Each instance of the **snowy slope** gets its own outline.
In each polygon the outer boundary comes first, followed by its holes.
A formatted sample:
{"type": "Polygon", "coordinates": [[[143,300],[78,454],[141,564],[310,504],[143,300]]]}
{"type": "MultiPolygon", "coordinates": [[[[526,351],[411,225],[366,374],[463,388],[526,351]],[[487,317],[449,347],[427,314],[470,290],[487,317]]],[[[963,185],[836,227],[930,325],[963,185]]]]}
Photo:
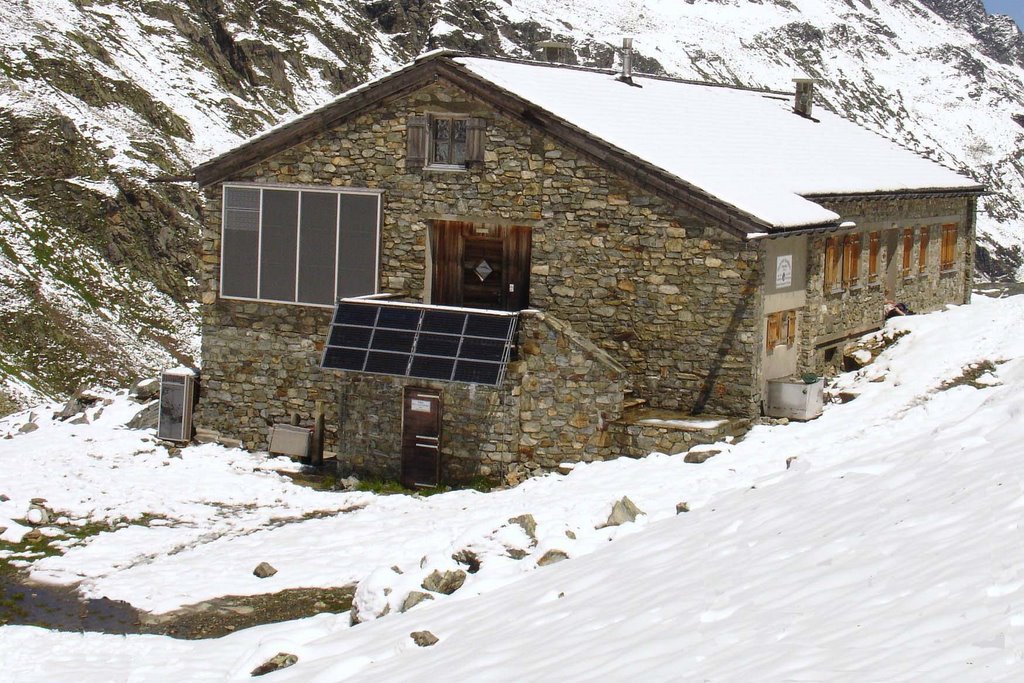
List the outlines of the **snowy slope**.
{"type": "Polygon", "coordinates": [[[860,396],[809,423],[757,428],[743,441],[701,465],[683,464],[681,455],[591,464],[496,494],[460,492],[425,499],[295,491],[292,498],[270,474],[247,471],[268,464],[260,457],[233,455],[198,492],[169,485],[178,467],[220,457],[207,447],[185,449],[181,465],[131,461],[126,452],[140,436],[114,428],[127,412],[117,400],[91,428],[45,424],[0,446],[0,465],[15,476],[3,485],[16,507],[41,494],[72,516],[110,516],[145,471],[150,474],[127,513],[157,507],[171,520],[154,527],[134,526],[99,536],[59,558],[35,563],[38,571],[69,579],[79,565],[92,595],[107,594],[158,609],[223,592],[251,592],[297,585],[341,585],[360,572],[360,610],[400,603],[430,570],[455,566],[448,555],[467,546],[478,553],[482,567],[455,593],[354,627],[332,615],[243,631],[215,641],[183,642],[161,637],[53,633],[26,627],[0,627],[0,657],[9,680],[242,680],[256,666],[281,651],[298,654],[299,664],[275,675],[275,680],[543,680],[1018,680],[1024,671],[1024,556],[1019,519],[1024,503],[1024,481],[1018,473],[1024,427],[1024,296],[898,320],[886,329],[910,331],[872,365],[840,379],[839,388],[860,396]],[[55,458],[85,475],[117,462],[117,475],[102,485],[55,480],[25,449],[35,435],[47,436],[55,458]],[[291,514],[359,503],[361,510],[259,530],[259,519],[279,511],[287,495],[291,514]],[[613,501],[627,494],[646,514],[631,524],[599,530],[613,501]],[[270,557],[280,571],[259,589],[247,575],[256,561],[270,557]],[[240,486],[254,486],[253,507],[238,516],[228,512],[240,486]],[[535,516],[537,545],[507,517],[526,513],[535,516]],[[220,507],[214,533],[200,539],[191,525],[220,507]],[[537,567],[541,554],[557,547],[570,557],[552,566],[537,567]],[[418,649],[408,634],[429,629],[441,642],[418,649]],[[197,536],[171,552],[168,535],[197,536]],[[691,512],[674,514],[678,501],[688,501],[691,512]],[[507,548],[524,550],[523,560],[512,559],[507,548]],[[84,436],[97,450],[77,448],[84,436]],[[375,519],[374,533],[358,515],[375,519]]]}

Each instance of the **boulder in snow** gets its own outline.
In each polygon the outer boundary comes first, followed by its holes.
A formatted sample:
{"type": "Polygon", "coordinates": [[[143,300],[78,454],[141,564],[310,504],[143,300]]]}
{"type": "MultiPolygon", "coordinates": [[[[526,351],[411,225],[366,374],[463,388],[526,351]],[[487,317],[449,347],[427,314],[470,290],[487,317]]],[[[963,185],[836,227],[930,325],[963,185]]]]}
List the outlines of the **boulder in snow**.
{"type": "Polygon", "coordinates": [[[536,543],[536,522],[532,514],[524,514],[509,519],[508,522],[520,526],[529,537],[534,544],[536,543]]]}
{"type": "Polygon", "coordinates": [[[676,504],[676,513],[677,515],[685,512],[689,512],[690,510],[688,502],[680,502],[676,504]]]}
{"type": "Polygon", "coordinates": [[[140,380],[131,386],[129,392],[129,396],[134,400],[140,403],[145,403],[157,397],[160,391],[160,380],[157,378],[148,378],[140,380]]]}
{"type": "Polygon", "coordinates": [[[429,631],[418,631],[410,633],[410,636],[418,647],[429,647],[440,641],[436,636],[429,631]]]}
{"type": "Polygon", "coordinates": [[[251,676],[261,676],[293,665],[299,660],[296,655],[282,652],[276,655],[251,671],[251,676]]]}
{"type": "Polygon", "coordinates": [[[270,577],[277,573],[277,570],[273,566],[266,562],[261,562],[256,567],[253,572],[255,576],[262,579],[270,577]]]}
{"type": "Polygon", "coordinates": [[[551,549],[544,553],[544,554],[537,562],[537,566],[545,566],[559,562],[560,562],[569,558],[567,553],[558,549],[551,549]]]}
{"type": "Polygon", "coordinates": [[[402,605],[400,612],[404,613],[421,602],[428,600],[434,600],[433,595],[420,591],[411,591],[406,598],[402,605]]]}
{"type": "Polygon", "coordinates": [[[459,570],[446,570],[442,572],[439,570],[433,570],[424,580],[421,585],[425,590],[433,592],[445,594],[452,594],[464,584],[466,577],[466,572],[459,570]]]}
{"type": "Polygon", "coordinates": [[[153,402],[136,413],[125,425],[129,429],[154,429],[158,427],[159,409],[159,402],[153,402]]]}
{"type": "Polygon", "coordinates": [[[615,503],[604,527],[618,526],[624,523],[636,521],[637,516],[646,514],[635,505],[629,498],[625,496],[615,503]]]}

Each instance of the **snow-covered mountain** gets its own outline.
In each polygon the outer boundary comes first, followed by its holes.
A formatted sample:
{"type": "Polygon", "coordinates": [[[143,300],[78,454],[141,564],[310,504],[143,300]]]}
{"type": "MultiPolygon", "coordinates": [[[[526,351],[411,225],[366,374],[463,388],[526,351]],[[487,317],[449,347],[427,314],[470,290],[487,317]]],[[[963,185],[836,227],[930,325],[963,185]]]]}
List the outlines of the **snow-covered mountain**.
{"type": "Polygon", "coordinates": [[[983,202],[979,267],[990,276],[1014,274],[1024,261],[1024,38],[1010,19],[986,15],[980,0],[571,0],[141,0],[18,0],[7,3],[0,31],[0,327],[0,372],[8,398],[69,392],[82,382],[119,382],[161,366],[195,358],[197,323],[194,282],[199,206],[195,187],[179,180],[197,162],[428,49],[442,46],[480,53],[529,56],[536,41],[553,37],[572,43],[579,63],[610,66],[622,35],[634,35],[638,70],[783,89],[794,75],[808,73],[823,80],[821,96],[827,105],[910,147],[988,182],[995,193],[983,202]]]}

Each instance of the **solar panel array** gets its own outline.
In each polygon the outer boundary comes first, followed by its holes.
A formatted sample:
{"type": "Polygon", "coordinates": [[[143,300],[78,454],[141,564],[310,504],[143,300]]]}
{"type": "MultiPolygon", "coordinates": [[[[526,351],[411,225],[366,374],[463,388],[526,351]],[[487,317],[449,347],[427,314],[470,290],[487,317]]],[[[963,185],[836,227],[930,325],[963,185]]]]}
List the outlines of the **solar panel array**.
{"type": "Polygon", "coordinates": [[[422,306],[375,300],[346,299],[338,302],[321,364],[322,368],[444,381],[496,385],[501,384],[512,350],[518,314],[422,306]]]}

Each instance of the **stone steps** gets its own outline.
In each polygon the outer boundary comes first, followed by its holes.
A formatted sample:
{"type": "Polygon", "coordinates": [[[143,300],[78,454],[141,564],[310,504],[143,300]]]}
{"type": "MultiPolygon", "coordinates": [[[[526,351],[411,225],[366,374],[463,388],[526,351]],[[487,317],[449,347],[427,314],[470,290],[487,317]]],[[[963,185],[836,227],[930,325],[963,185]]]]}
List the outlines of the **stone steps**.
{"type": "Polygon", "coordinates": [[[684,412],[638,407],[626,411],[621,418],[610,423],[608,429],[625,456],[642,457],[652,452],[674,454],[684,452],[696,445],[713,443],[731,437],[735,439],[743,436],[751,426],[750,419],[708,415],[695,416],[684,412]]]}

